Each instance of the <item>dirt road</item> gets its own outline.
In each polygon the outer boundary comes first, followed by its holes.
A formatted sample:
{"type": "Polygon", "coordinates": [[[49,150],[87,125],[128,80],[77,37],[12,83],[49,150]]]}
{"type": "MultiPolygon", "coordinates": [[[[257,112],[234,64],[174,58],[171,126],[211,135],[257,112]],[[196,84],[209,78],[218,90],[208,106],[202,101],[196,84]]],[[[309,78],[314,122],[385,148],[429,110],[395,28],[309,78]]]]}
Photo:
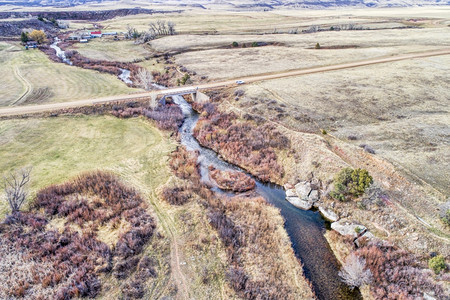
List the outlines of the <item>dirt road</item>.
{"type": "Polygon", "coordinates": [[[181,93],[193,90],[197,87],[200,92],[202,90],[236,85],[236,81],[240,80],[246,83],[296,76],[324,72],[340,70],[377,64],[393,62],[402,60],[422,58],[450,54],[450,48],[424,52],[418,52],[401,55],[377,58],[341,64],[302,69],[290,70],[278,72],[254,75],[246,77],[241,77],[223,81],[202,84],[195,86],[186,86],[175,88],[170,88],[165,90],[123,95],[118,95],[96,99],[90,99],[59,103],[46,104],[30,106],[22,106],[3,108],[0,109],[0,116],[11,115],[18,115],[77,107],[86,106],[117,101],[123,101],[145,97],[153,97],[162,95],[181,93]]]}

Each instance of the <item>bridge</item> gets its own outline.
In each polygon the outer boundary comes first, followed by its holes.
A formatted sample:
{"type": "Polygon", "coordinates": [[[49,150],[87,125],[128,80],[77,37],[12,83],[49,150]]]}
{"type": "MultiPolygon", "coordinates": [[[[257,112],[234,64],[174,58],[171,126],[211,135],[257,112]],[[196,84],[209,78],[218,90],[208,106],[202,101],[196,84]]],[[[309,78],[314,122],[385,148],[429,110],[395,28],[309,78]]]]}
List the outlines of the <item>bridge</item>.
{"type": "Polygon", "coordinates": [[[178,91],[173,89],[167,90],[160,90],[159,96],[162,96],[160,101],[165,103],[165,98],[171,96],[176,96],[191,95],[193,101],[198,102],[205,102],[209,100],[208,96],[200,92],[198,87],[194,88],[190,87],[186,88],[183,88],[179,90],[178,91]]]}

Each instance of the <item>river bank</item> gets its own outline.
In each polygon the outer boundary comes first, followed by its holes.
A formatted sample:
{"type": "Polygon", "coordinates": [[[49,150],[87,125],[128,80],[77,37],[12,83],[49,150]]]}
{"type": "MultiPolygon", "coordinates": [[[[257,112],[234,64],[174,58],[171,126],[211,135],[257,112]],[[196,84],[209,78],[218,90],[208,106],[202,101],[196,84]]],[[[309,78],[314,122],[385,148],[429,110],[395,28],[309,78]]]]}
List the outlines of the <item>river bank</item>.
{"type": "MultiPolygon", "coordinates": [[[[318,299],[361,299],[360,293],[356,290],[350,290],[340,279],[337,273],[340,267],[339,263],[331,251],[329,246],[323,235],[326,229],[326,225],[325,221],[318,212],[308,211],[303,211],[293,206],[285,200],[286,196],[284,189],[280,186],[262,182],[254,177],[256,184],[256,192],[260,195],[264,197],[266,201],[278,209],[285,221],[285,228],[291,240],[292,246],[296,255],[302,263],[305,275],[310,281],[318,299]]],[[[174,102],[180,106],[186,118],[180,130],[181,142],[189,151],[198,151],[199,155],[200,173],[202,177],[207,183],[209,179],[208,167],[211,165],[215,168],[223,171],[228,170],[245,172],[235,165],[231,165],[218,157],[216,153],[201,146],[193,135],[194,129],[198,121],[199,115],[193,111],[191,106],[181,97],[175,95],[174,102]]]]}

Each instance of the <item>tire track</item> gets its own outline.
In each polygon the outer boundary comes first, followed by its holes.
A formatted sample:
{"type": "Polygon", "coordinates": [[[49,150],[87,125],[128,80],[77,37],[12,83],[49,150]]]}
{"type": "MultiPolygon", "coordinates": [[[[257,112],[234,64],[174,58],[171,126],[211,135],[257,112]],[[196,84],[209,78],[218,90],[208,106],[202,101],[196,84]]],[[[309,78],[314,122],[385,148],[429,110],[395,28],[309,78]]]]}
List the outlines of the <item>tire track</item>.
{"type": "Polygon", "coordinates": [[[33,88],[31,84],[26,80],[20,72],[20,71],[19,67],[15,66],[14,69],[14,74],[25,87],[26,89],[24,93],[17,99],[14,102],[10,104],[10,106],[14,106],[15,105],[20,104],[33,92],[33,88]]]}

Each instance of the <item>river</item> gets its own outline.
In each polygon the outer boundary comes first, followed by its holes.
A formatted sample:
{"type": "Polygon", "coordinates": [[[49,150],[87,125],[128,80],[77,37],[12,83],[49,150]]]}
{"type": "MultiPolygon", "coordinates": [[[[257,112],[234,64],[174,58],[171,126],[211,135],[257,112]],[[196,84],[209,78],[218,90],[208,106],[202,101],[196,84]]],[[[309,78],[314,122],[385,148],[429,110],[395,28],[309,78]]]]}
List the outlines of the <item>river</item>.
{"type": "MultiPolygon", "coordinates": [[[[69,65],[73,65],[69,58],[66,57],[65,51],[61,49],[57,44],[61,41],[57,38],[55,38],[55,41],[49,46],[54,49],[55,49],[56,53],[57,56],[65,63],[69,65]]],[[[120,68],[121,73],[118,76],[118,78],[127,84],[133,84],[133,83],[130,79],[131,71],[126,69],[120,68]]]]}
{"type": "Polygon", "coordinates": [[[54,49],[55,49],[57,56],[65,63],[69,65],[72,65],[72,62],[66,57],[65,53],[58,45],[58,43],[61,41],[58,39],[56,37],[54,43],[49,46],[54,49]]]}
{"type": "MultiPolygon", "coordinates": [[[[355,299],[363,299],[357,289],[352,290],[340,280],[338,273],[340,265],[330,248],[323,234],[326,229],[326,222],[317,211],[304,211],[295,207],[285,200],[286,196],[284,189],[280,186],[261,182],[252,176],[256,182],[256,192],[262,196],[271,204],[279,209],[285,221],[285,228],[291,240],[295,254],[303,264],[305,275],[311,282],[318,299],[322,300],[355,299]]],[[[235,170],[247,173],[238,167],[228,163],[219,158],[215,152],[200,145],[193,135],[193,130],[198,120],[199,116],[181,96],[173,96],[174,101],[182,109],[185,119],[180,129],[181,144],[191,151],[197,150],[199,154],[200,173],[204,181],[210,182],[208,166],[212,165],[218,170],[235,170]]],[[[216,192],[224,192],[215,187],[216,192]]]]}

